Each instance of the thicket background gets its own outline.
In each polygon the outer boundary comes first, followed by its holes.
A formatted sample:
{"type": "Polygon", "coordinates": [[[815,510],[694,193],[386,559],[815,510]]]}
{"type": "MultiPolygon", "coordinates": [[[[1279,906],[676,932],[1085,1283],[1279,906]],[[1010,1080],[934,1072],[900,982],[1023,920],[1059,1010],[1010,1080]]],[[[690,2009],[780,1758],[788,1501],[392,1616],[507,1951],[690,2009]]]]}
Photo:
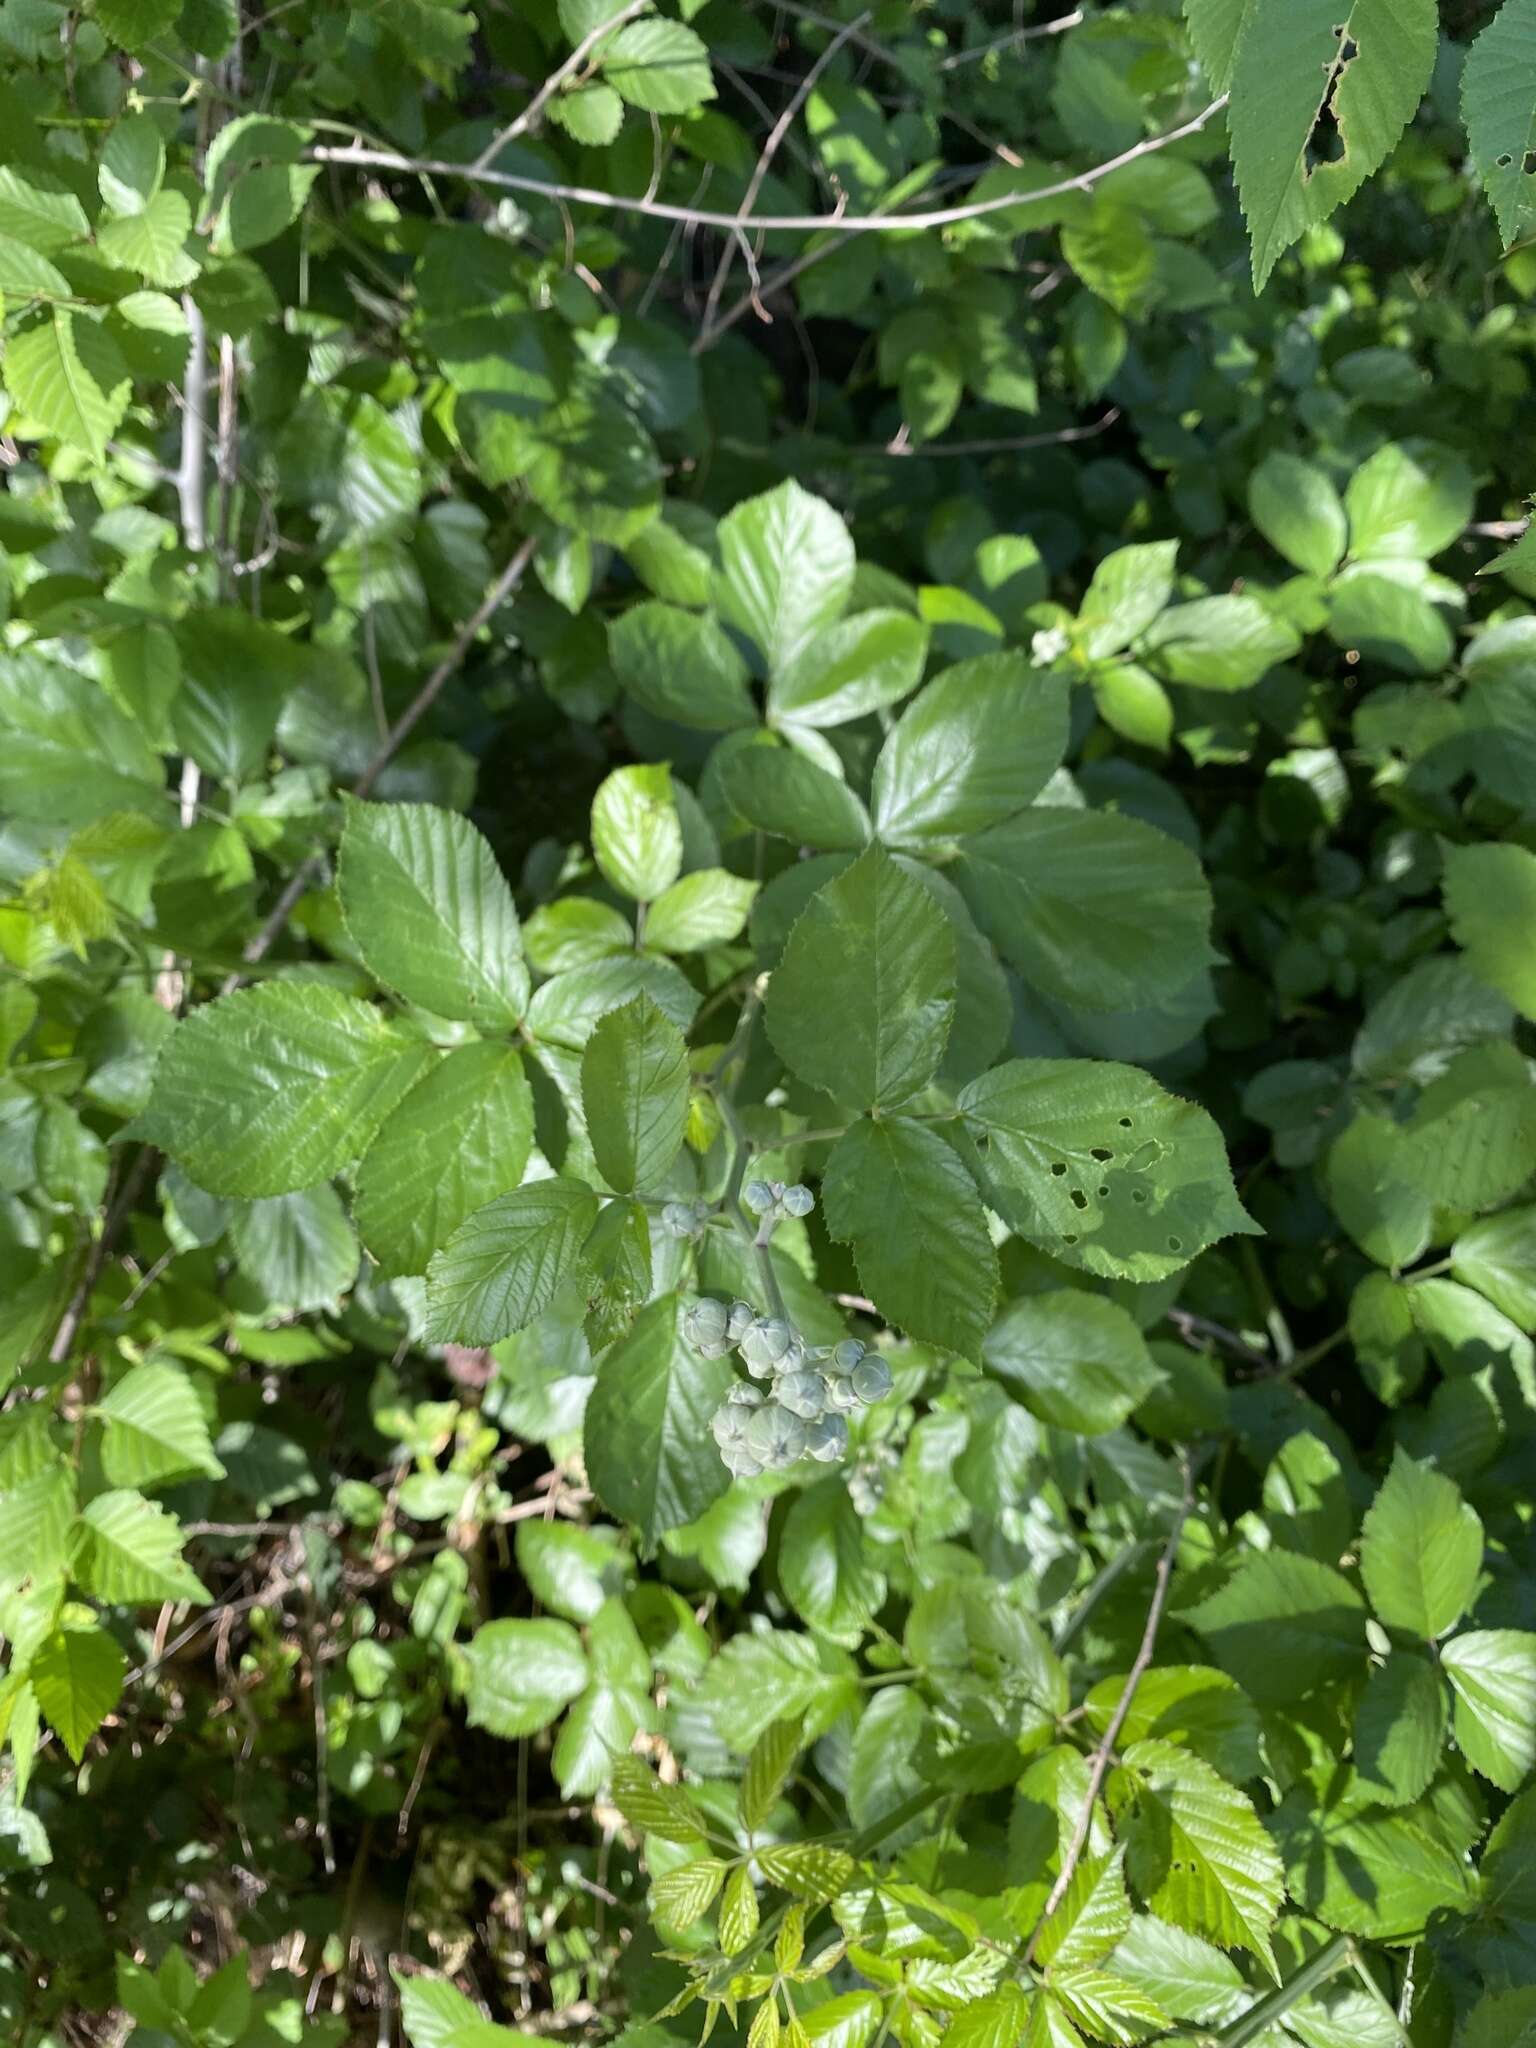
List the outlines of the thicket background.
{"type": "Polygon", "coordinates": [[[526,2036],[796,2048],[1065,2048],[1169,2038],[1274,2048],[1510,2048],[1536,2031],[1536,1464],[1536,559],[1523,541],[1536,319],[1536,0],[1141,0],[1118,7],[709,0],[278,0],[0,0],[0,592],[0,2033],[23,2048],[270,2048],[291,2041],[480,2048],[526,2036]]]}

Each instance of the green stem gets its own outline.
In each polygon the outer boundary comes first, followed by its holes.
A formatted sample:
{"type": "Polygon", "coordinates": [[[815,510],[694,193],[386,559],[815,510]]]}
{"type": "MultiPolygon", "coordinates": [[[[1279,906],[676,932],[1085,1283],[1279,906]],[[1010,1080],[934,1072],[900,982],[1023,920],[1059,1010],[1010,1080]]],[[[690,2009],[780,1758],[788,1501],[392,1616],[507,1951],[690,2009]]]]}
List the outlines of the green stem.
{"type": "Polygon", "coordinates": [[[1351,1937],[1341,1934],[1335,1936],[1288,1981],[1259,2001],[1230,2026],[1214,2038],[1221,2048],[1241,2048],[1262,2034],[1287,2011],[1352,1962],[1355,1952],[1351,1937]]]}

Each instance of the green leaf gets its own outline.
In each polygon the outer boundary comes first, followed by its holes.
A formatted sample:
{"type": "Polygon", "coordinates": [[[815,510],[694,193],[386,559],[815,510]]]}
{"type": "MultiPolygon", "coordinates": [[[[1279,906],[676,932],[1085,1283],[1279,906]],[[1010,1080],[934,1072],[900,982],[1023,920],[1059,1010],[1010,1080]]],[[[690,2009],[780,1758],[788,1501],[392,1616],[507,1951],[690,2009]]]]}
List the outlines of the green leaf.
{"type": "Polygon", "coordinates": [[[655,1835],[666,1841],[688,1846],[697,1844],[704,1821],[682,1785],[662,1782],[639,1756],[623,1756],[616,1760],[612,1774],[612,1797],[625,1817],[638,1832],[655,1835]]]}
{"type": "Polygon", "coordinates": [[[550,1724],[565,1705],[583,1691],[588,1681],[588,1664],[577,1631],[564,1621],[549,1619],[501,1619],[481,1625],[463,1651],[467,1671],[464,1689],[469,1725],[508,1739],[529,1735],[550,1724]]]}
{"type": "Polygon", "coordinates": [[[93,1620],[58,1627],[34,1650],[26,1666],[26,1675],[45,1717],[59,1735],[74,1764],[81,1764],[87,1743],[121,1699],[127,1663],[114,1640],[93,1620]]]}
{"type": "Polygon", "coordinates": [[[1290,1702],[1326,1684],[1361,1673],[1365,1660],[1365,1606],[1355,1588],[1336,1569],[1309,1558],[1272,1550],[1246,1555],[1226,1584],[1184,1611],[1183,1618],[1207,1640],[1219,1661],[1259,1704],[1290,1702]]]}
{"type": "Polygon", "coordinates": [[[710,1907],[720,1890],[726,1874],[726,1866],[716,1858],[702,1856],[664,1873],[653,1880],[650,1893],[651,1906],[669,1928],[685,1930],[694,1925],[710,1907]]]}
{"type": "Polygon", "coordinates": [[[93,18],[110,40],[125,49],[136,52],[166,34],[176,22],[180,11],[179,0],[98,0],[93,12],[93,18]]]}
{"type": "Polygon", "coordinates": [[[1012,1227],[1057,1259],[1105,1277],[1151,1282],[1177,1271],[1217,1239],[1257,1228],[1238,1202],[1219,1129],[1206,1112],[1167,1093],[1139,1069],[1107,1061],[1008,1061],[964,1087],[957,1101],[969,1130],[987,1145],[982,1157],[989,1202],[1012,1227]]]}
{"type": "Polygon", "coordinates": [[[1477,1878],[1467,1854],[1482,1825],[1481,1814],[1454,1780],[1444,1779],[1428,1797],[1412,1808],[1362,1810],[1351,1801],[1327,1796],[1328,1779],[1321,1786],[1309,1776],[1301,1779],[1269,1817],[1269,1826],[1284,1859],[1287,1886],[1297,1904],[1332,1927],[1383,1941],[1416,1934],[1441,1913],[1464,1914],[1471,1909],[1477,1878]]]}
{"type": "Polygon", "coordinates": [[[1136,1325],[1125,1309],[1104,1298],[1069,1289],[1028,1296],[1011,1304],[987,1334],[982,1347],[983,1366],[1044,1422],[1084,1435],[1097,1435],[1118,1428],[1162,1378],[1136,1325]]]}
{"type": "Polygon", "coordinates": [[[1536,1208],[1525,1206],[1476,1223],[1457,1237],[1451,1248],[1452,1270],[1457,1280],[1476,1290],[1527,1333],[1536,1332],[1536,1208]]]}
{"type": "Polygon", "coordinates": [[[136,213],[147,207],[161,187],[166,165],[165,144],[158,125],[148,113],[136,113],[115,121],[102,145],[97,181],[103,200],[117,215],[136,213]]]}
{"type": "Polygon", "coordinates": [[[655,114],[687,114],[716,95],[706,45],[695,32],[679,23],[657,15],[626,24],[601,50],[601,77],[627,102],[655,114]]]}
{"type": "Polygon", "coordinates": [[[382,1123],[359,1166],[355,1187],[355,1214],[361,1236],[387,1276],[424,1273],[432,1256],[478,1210],[521,1181],[533,1141],[533,1099],[519,1054],[509,1046],[488,1042],[454,1047],[426,1073],[382,1123]]]}
{"type": "Polygon", "coordinates": [[[1496,15],[1473,41],[1462,69],[1461,106],[1471,157],[1494,211],[1504,248],[1525,239],[1536,224],[1536,184],[1529,167],[1530,153],[1536,146],[1536,110],[1526,86],[1536,64],[1536,0],[1505,0],[1496,15]]]}
{"type": "Polygon", "coordinates": [[[1480,979],[1509,999],[1524,1016],[1536,1019],[1536,963],[1528,939],[1536,914],[1536,854],[1514,844],[1485,844],[1446,848],[1443,887],[1453,937],[1465,950],[1468,964],[1480,979]]]}
{"type": "Polygon", "coordinates": [[[1144,1740],[1128,1745],[1106,1791],[1126,1846],[1126,1870],[1133,1888],[1159,1916],[1222,1946],[1248,1948],[1275,1974],[1270,1935],[1285,1894],[1281,1861],[1249,1800],[1197,1757],[1163,1740],[1144,1740]]]}
{"type": "MultiPolygon", "coordinates": [[[[861,1699],[850,1661],[842,1652],[805,1636],[784,1631],[764,1630],[733,1635],[710,1664],[696,1696],[723,1738],[738,1754],[747,1755],[772,1723],[788,1720],[806,1720],[805,1742],[810,1742],[861,1699]]],[[[786,1883],[786,1876],[775,1875],[763,1860],[763,1867],[771,1882],[786,1883]]],[[[815,1850],[818,1855],[841,1855],[814,1845],[795,1845],[815,1850]]],[[[842,1865],[852,1873],[848,1857],[841,1857],[842,1865]]]]}
{"type": "Polygon", "coordinates": [[[722,790],[731,808],[752,826],[803,845],[833,851],[857,851],[870,840],[870,820],[863,804],[847,784],[788,746],[748,745],[721,761],[719,774],[722,790]]]}
{"type": "Polygon", "coordinates": [[[778,1555],[779,1580],[793,1608],[813,1630],[849,1647],[856,1647],[885,1598],[886,1579],[867,1553],[863,1526],[841,1477],[829,1477],[799,1494],[783,1526],[778,1555]]]}
{"type": "Polygon", "coordinates": [[[487,1029],[512,1028],[528,1007],[529,981],[512,894],[485,839],[465,818],[426,804],[348,804],[338,861],[337,890],[349,931],[372,972],[407,999],[441,1016],[469,1021],[487,1029]]]}
{"type": "Polygon", "coordinates": [[[591,1797],[606,1783],[616,1760],[628,1752],[637,1732],[656,1728],[656,1714],[651,1695],[652,1665],[623,1601],[611,1597],[591,1620],[587,1645],[590,1683],[571,1707],[556,1742],[552,1762],[563,1797],[591,1797]]]}
{"type": "Polygon", "coordinates": [[[555,1178],[532,1182],[493,1199],[462,1224],[432,1258],[427,1269],[427,1333],[431,1341],[487,1346],[526,1326],[547,1308],[561,1287],[581,1270],[583,1248],[598,1218],[598,1198],[581,1182],[555,1178]]]}
{"type": "Polygon", "coordinates": [[[1381,1622],[1429,1641],[1441,1636],[1457,1622],[1473,1600],[1482,1566],[1483,1532],[1481,1520],[1452,1481],[1397,1448],[1388,1477],[1363,1520],[1360,1544],[1361,1571],[1372,1604],[1381,1622]]]}
{"type": "Polygon", "coordinates": [[[925,1088],[943,1058],[955,1006],[955,942],[941,906],[881,848],[873,847],[816,893],[793,927],[770,982],[766,1005],[767,1034],[796,1077],[842,1101],[872,1108],[895,1108],[925,1088]]]}
{"type": "Polygon", "coordinates": [[[1301,1428],[1280,1446],[1264,1475],[1262,1498],[1272,1537],[1281,1548],[1313,1556],[1326,1563],[1336,1563],[1350,1547],[1356,1520],[1343,1470],[1332,1448],[1308,1431],[1301,1428]]]}
{"type": "Polygon", "coordinates": [[[425,1975],[406,1976],[396,1973],[402,2019],[411,2048],[517,2048],[532,2037],[485,2020],[479,2008],[447,1981],[425,1975]]]}
{"type": "Polygon", "coordinates": [[[740,935],[758,890],[758,883],[735,876],[723,868],[702,868],[679,878],[651,906],[644,933],[647,946],[669,954],[685,954],[728,943],[740,935]]]}
{"type": "Polygon", "coordinates": [[[514,1545],[518,1567],[538,1602],[555,1613],[573,1621],[590,1622],[609,1596],[622,1585],[626,1560],[612,1530],[591,1529],[567,1522],[524,1519],[516,1525],[514,1545]]]}
{"type": "Polygon", "coordinates": [[[769,492],[739,505],[719,523],[718,542],[721,567],[717,594],[722,612],[756,645],[768,675],[777,675],[818,634],[841,616],[852,589],[855,566],[854,544],[834,508],[789,480],[769,492]]]}
{"type": "Polygon", "coordinates": [[[83,1540],[75,1562],[75,1574],[84,1589],[107,1604],[182,1601],[205,1603],[212,1597],[180,1555],[180,1527],[174,1516],[135,1491],[115,1490],[98,1495],[82,1511],[83,1540]]]}
{"type": "Polygon", "coordinates": [[[705,1359],[689,1345],[681,1329],[681,1300],[666,1294],[641,1311],[629,1333],[604,1356],[585,1414],[585,1457],[590,1482],[602,1503],[637,1529],[643,1549],[651,1553],[662,1535],[694,1521],[728,1488],[729,1477],[709,1430],[709,1421],[735,1379],[729,1359],[705,1359]]]}
{"type": "Polygon", "coordinates": [[[171,285],[183,283],[190,268],[183,249],[193,224],[189,202],[178,190],[160,190],[138,210],[103,223],[97,234],[97,247],[113,263],[142,274],[148,283],[171,285]]]}
{"type": "Polygon", "coordinates": [[[1132,1911],[1124,1880],[1124,1851],[1120,1850],[1105,1858],[1082,1858],[1054,1915],[1044,1922],[1036,1953],[1040,1961],[1052,1970],[1052,1982],[1059,1981],[1060,1972],[1101,1962],[1130,1928],[1132,1911]]]}
{"type": "Polygon", "coordinates": [[[1441,1761],[1449,1714],[1444,1688],[1435,1667],[1423,1657],[1397,1652],[1371,1674],[1356,1710],[1353,1733],[1354,1764],[1364,1789],[1385,1805],[1406,1805],[1422,1797],[1441,1761]]]}
{"type": "Polygon", "coordinates": [[[13,1592],[25,1581],[41,1582],[61,1571],[66,1561],[68,1535],[75,1516],[76,1480],[73,1471],[51,1459],[40,1467],[9,1479],[0,1498],[0,1591],[13,1592]]]}
{"type": "Polygon", "coordinates": [[[229,1219],[229,1236],[243,1276],[262,1292],[264,1313],[301,1313],[336,1306],[357,1279],[359,1244],[337,1192],[327,1184],[234,1207],[229,1219]]]}
{"type": "Polygon", "coordinates": [[[822,1189],[826,1224],[833,1237],[852,1245],[862,1285],[884,1316],[915,1338],[976,1359],[991,1319],[997,1288],[997,1261],[981,1203],[970,1177],[949,1145],[924,1126],[899,1117],[859,1121],[839,1140],[828,1161],[822,1189]]]}
{"type": "Polygon", "coordinates": [[[643,994],[603,1019],[589,1038],[582,1057],[582,1098],[594,1158],[610,1188],[622,1193],[647,1193],[661,1187],[681,1150],[688,1118],[690,1075],[687,1049],[679,1029],[643,994]]]}
{"type": "Polygon", "coordinates": [[[1035,671],[1017,654],[995,654],[961,662],[942,672],[905,710],[885,742],[875,768],[872,798],[876,828],[886,844],[920,848],[935,840],[961,837],[1000,824],[1034,801],[1060,763],[1066,746],[1069,687],[1064,678],[1035,671]]]}
{"type": "Polygon", "coordinates": [[[98,463],[105,460],[107,443],[123,417],[130,394],[130,381],[118,352],[101,326],[60,306],[50,314],[12,333],[6,343],[3,365],[5,386],[28,420],[45,434],[89,454],[98,463]]]}
{"type": "Polygon", "coordinates": [[[1138,1915],[1112,1955],[1115,1972],[1140,1986],[1174,2018],[1217,2027],[1228,2024],[1246,2009],[1252,1998],[1235,1964],[1216,1947],[1151,1915],[1138,1915]]]}
{"type": "Polygon", "coordinates": [[[1272,452],[1253,470],[1248,483],[1248,508],[1255,525],[1267,541],[1294,566],[1309,574],[1326,577],[1337,567],[1348,545],[1349,527],[1342,500],[1324,469],[1285,452],[1272,452]]]}
{"type": "Polygon", "coordinates": [[[673,798],[670,772],[665,765],[638,765],[616,769],[604,780],[593,799],[591,819],[592,846],[598,866],[609,883],[623,895],[644,903],[654,900],[677,880],[683,861],[682,828],[673,798]]]}
{"type": "Polygon", "coordinates": [[[864,611],[830,624],[771,677],[767,695],[769,723],[822,727],[842,725],[901,700],[920,682],[928,645],[928,628],[910,613],[889,609],[864,611]]]}
{"type": "Polygon", "coordinates": [[[1353,558],[1390,558],[1424,562],[1451,544],[1472,517],[1476,484],[1462,457],[1435,442],[1386,443],[1353,472],[1344,494],[1350,525],[1350,551],[1353,558]]]}
{"type": "Polygon", "coordinates": [[[51,173],[29,167],[24,171],[8,164],[0,166],[0,232],[43,256],[56,255],[76,241],[88,237],[91,227],[78,197],[51,173]]]}
{"type": "Polygon", "coordinates": [[[1096,565],[1079,610],[1078,624],[1088,658],[1097,662],[1118,653],[1147,630],[1169,602],[1173,587],[1178,542],[1166,541],[1128,546],[1113,550],[1096,565]]]}
{"type": "Polygon", "coordinates": [[[629,952],[558,973],[536,991],[529,1008],[525,1027],[539,1043],[579,1053],[603,1017],[642,991],[682,1030],[689,1028],[701,1001],[698,993],[677,967],[667,960],[629,952]]]}
{"type": "Polygon", "coordinates": [[[0,658],[0,805],[17,816],[50,824],[86,825],[113,811],[156,814],[164,809],[164,770],[139,728],[85,675],[29,654],[11,653],[0,658]]]}
{"type": "Polygon", "coordinates": [[[1536,1634],[1507,1629],[1464,1632],[1442,1647],[1441,1662],[1455,1694],[1454,1725],[1457,1742],[1471,1766],[1505,1792],[1517,1791],[1536,1760],[1536,1634]]]}
{"type": "Polygon", "coordinates": [[[1209,945],[1211,897],[1196,858],[1182,845],[1136,818],[1041,807],[965,841],[955,877],[981,928],[1035,989],[1056,1001],[1091,1011],[1144,1007],[1184,986],[1198,968],[1216,958],[1209,945]]]}
{"type": "Polygon", "coordinates": [[[758,714],[747,682],[747,667],[730,639],[712,616],[694,614],[668,603],[645,602],[628,609],[608,625],[610,662],[626,690],[654,716],[706,731],[727,731],[755,723],[758,714]]]}
{"type": "Polygon", "coordinates": [[[257,1196],[283,1194],[329,1178],[357,1158],[430,1059],[430,1048],[397,1033],[374,1007],[320,984],[274,982],[221,997],[186,1016],[159,1056],[150,1103],[137,1125],[138,1133],[180,1163],[199,1186],[218,1195],[257,1196]]]}
{"type": "Polygon", "coordinates": [[[1243,18],[1232,69],[1229,117],[1234,171],[1251,238],[1254,289],[1262,289],[1282,252],[1344,201],[1380,166],[1409,122],[1430,80],[1438,42],[1438,16],[1432,0],[1251,0],[1243,18]],[[1326,109],[1337,127],[1341,155],[1308,163],[1310,145],[1326,109]]]}
{"type": "Polygon", "coordinates": [[[1434,1220],[1433,1192],[1424,1185],[1419,1152],[1404,1129],[1382,1115],[1357,1115],[1328,1152],[1324,1179],[1328,1198],[1340,1222],[1365,1252],[1382,1265],[1397,1270],[1419,1258],[1429,1242],[1434,1220]]]}
{"type": "Polygon", "coordinates": [[[1168,608],[1147,631],[1140,645],[1144,657],[1171,681],[1211,691],[1234,692],[1252,688],[1276,665],[1299,651],[1300,634],[1251,595],[1225,595],[1198,599],[1168,608]]]}
{"type": "Polygon", "coordinates": [[[215,1479],[224,1477],[224,1467],[214,1453],[202,1404],[190,1378],[178,1365],[150,1361],[132,1367],[100,1402],[98,1412],[103,1422],[102,1467],[113,1486],[138,1489],[176,1475],[198,1472],[215,1479]]]}
{"type": "Polygon", "coordinates": [[[751,1833],[764,1827],[780,1797],[785,1783],[802,1748],[802,1733],[800,1721],[792,1718],[774,1722],[765,1729],[753,1746],[736,1795],[741,1826],[751,1833]]]}
{"type": "MultiPolygon", "coordinates": [[[[1240,1782],[1261,1775],[1261,1725],[1258,1714],[1239,1686],[1225,1673],[1203,1666],[1168,1665],[1151,1668],[1141,1677],[1120,1732],[1123,1745],[1150,1738],[1167,1741],[1193,1752],[1226,1778],[1240,1782]]],[[[1084,1701],[1090,1726],[1100,1735],[1107,1730],[1128,1680],[1111,1676],[1093,1687],[1084,1701]]]]}

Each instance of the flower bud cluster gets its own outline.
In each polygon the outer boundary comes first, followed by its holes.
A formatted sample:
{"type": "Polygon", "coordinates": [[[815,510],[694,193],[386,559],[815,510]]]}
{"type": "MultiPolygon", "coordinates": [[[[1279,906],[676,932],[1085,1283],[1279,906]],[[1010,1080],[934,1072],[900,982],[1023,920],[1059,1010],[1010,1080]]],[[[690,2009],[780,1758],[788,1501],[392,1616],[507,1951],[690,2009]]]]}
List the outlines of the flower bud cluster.
{"type": "Polygon", "coordinates": [[[761,1219],[768,1218],[775,1222],[787,1218],[802,1218],[810,1213],[814,1206],[814,1196],[810,1188],[798,1183],[789,1185],[757,1179],[747,1182],[742,1191],[742,1206],[761,1219]]]}
{"type": "Polygon", "coordinates": [[[697,1241],[702,1235],[713,1212],[709,1203],[701,1202],[669,1201],[663,1206],[661,1220],[664,1231],[672,1237],[697,1241]]]}
{"type": "Polygon", "coordinates": [[[711,1428],[725,1464],[739,1478],[785,1467],[807,1456],[821,1462],[837,1462],[847,1454],[849,1438],[846,1414],[890,1394],[893,1379],[887,1362],[857,1339],[844,1339],[834,1346],[810,1348],[784,1317],[758,1314],[745,1301],[726,1304],[708,1296],[691,1305],[684,1317],[684,1335],[704,1357],[719,1358],[735,1350],[754,1384],[738,1381],[711,1420],[711,1428]]]}

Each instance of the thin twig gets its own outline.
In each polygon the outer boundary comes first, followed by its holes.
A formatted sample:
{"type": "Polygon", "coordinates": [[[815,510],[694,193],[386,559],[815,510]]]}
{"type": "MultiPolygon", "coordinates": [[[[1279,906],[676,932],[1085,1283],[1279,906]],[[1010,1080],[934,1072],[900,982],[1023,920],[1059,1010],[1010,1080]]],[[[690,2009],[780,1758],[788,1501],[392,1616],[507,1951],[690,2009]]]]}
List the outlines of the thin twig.
{"type": "Polygon", "coordinates": [[[549,100],[582,65],[598,44],[650,5],[652,0],[627,0],[627,4],[611,15],[605,15],[578,43],[567,58],[546,78],[519,116],[498,133],[469,169],[478,174],[510,143],[526,133],[538,120],[549,100]]]}
{"type": "Polygon", "coordinates": [[[180,462],[176,478],[183,543],[195,554],[206,546],[206,485],[205,481],[206,415],[208,376],[205,321],[196,301],[187,293],[182,302],[188,329],[188,355],[184,381],[180,462]]]}
{"type": "Polygon", "coordinates": [[[1184,1527],[1194,1507],[1194,1467],[1187,1451],[1181,1461],[1182,1493],[1175,1519],[1155,1569],[1154,1589],[1140,1645],[1115,1708],[1091,1760],[1087,1790],[1059,1872],[1022,1957],[1025,1967],[1032,1963],[1045,1928],[1066,1895],[1091,1833],[1094,1812],[1118,1740],[1141,1680],[1151,1663],[1171,1581],[1172,1571],[1184,1527]]]}
{"type": "Polygon", "coordinates": [[[744,223],[734,214],[701,210],[652,198],[480,168],[443,159],[417,157],[363,146],[314,145],[306,152],[309,161],[391,170],[410,175],[455,178],[562,202],[734,232],[746,225],[760,232],[904,233],[948,227],[1091,188],[1099,178],[1198,132],[1228,104],[1224,93],[1182,124],[1159,135],[1146,138],[1116,156],[1078,174],[1038,188],[994,195],[988,199],[921,211],[854,215],[842,213],[759,215],[744,223]]]}
{"type": "Polygon", "coordinates": [[[159,1156],[152,1147],[144,1147],[125,1176],[106,1213],[101,1231],[88,1250],[78,1281],[57,1326],[47,1354],[50,1365],[61,1365],[68,1360],[97,1282],[115,1242],[159,1156]]]}
{"type": "Polygon", "coordinates": [[[1267,1372],[1275,1371],[1276,1362],[1274,1358],[1250,1345],[1235,1332],[1208,1318],[1180,1308],[1168,1310],[1168,1318],[1183,1340],[1196,1348],[1203,1348],[1198,1341],[1203,1338],[1216,1343],[1236,1357],[1267,1372]]]}
{"type": "MultiPolygon", "coordinates": [[[[460,666],[480,630],[518,586],[537,547],[537,536],[529,536],[520,544],[471,617],[461,626],[448,652],[383,739],[379,748],[352,785],[358,798],[367,797],[397,751],[460,666]]],[[[268,917],[243,950],[244,963],[253,965],[266,955],[321,867],[322,855],[313,852],[300,865],[288,881],[268,917]]],[[[222,992],[228,993],[240,985],[240,974],[228,976],[222,992]]]]}
{"type": "Polygon", "coordinates": [[[995,53],[1010,49],[1027,41],[1061,34],[1081,24],[1085,18],[1082,8],[1077,8],[1068,14],[1042,24],[1019,27],[985,44],[951,53],[940,62],[939,70],[948,71],[982,60],[995,53]]]}
{"type": "MultiPolygon", "coordinates": [[[[751,174],[738,210],[736,231],[725,243],[705,301],[703,320],[706,328],[713,322],[738,243],[745,249],[749,265],[755,272],[755,261],[745,238],[745,230],[772,163],[791,126],[825,70],[840,49],[860,30],[870,16],[867,10],[839,31],[815,59],[772,127],[751,174]]],[[[754,292],[761,283],[754,275],[754,292]]]]}
{"type": "Polygon", "coordinates": [[[858,456],[921,457],[975,457],[1017,452],[1091,439],[1106,431],[1120,419],[1120,408],[1112,407],[1095,422],[1044,433],[1016,437],[916,444],[906,441],[894,441],[883,445],[853,448],[850,452],[858,456]]]}

